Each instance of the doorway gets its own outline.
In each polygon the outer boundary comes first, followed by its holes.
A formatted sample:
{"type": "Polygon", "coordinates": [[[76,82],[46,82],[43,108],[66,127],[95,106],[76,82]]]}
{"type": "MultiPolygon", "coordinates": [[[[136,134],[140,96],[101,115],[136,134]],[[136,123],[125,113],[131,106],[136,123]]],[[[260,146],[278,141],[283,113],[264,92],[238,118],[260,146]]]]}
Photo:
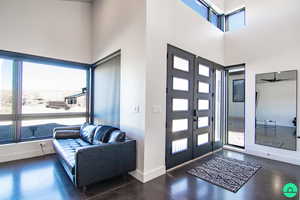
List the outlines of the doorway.
{"type": "Polygon", "coordinates": [[[225,73],[226,81],[227,85],[226,89],[227,103],[227,125],[226,144],[237,147],[244,148],[245,144],[245,90],[245,65],[240,65],[238,66],[230,67],[226,68],[225,73]]]}
{"type": "Polygon", "coordinates": [[[171,168],[183,163],[211,152],[216,149],[221,148],[223,144],[222,140],[224,119],[224,101],[223,97],[224,85],[224,74],[223,67],[206,59],[198,57],[188,52],[169,45],[168,48],[167,73],[167,105],[166,128],[166,165],[167,169],[171,168]]]}

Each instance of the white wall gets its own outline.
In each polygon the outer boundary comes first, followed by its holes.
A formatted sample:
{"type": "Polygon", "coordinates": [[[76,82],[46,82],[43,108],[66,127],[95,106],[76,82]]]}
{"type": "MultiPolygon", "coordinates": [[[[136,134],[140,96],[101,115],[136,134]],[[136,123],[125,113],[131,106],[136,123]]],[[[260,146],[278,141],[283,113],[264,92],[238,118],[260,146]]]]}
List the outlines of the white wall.
{"type": "Polygon", "coordinates": [[[228,115],[229,117],[238,118],[243,118],[245,117],[244,106],[245,106],[244,102],[233,102],[233,80],[242,79],[244,79],[244,75],[231,75],[229,76],[228,89],[228,97],[229,95],[228,104],[229,108],[228,111],[228,115]]]}
{"type": "MultiPolygon", "coordinates": [[[[265,0],[259,1],[245,0],[246,10],[246,20],[247,26],[239,30],[225,33],[225,61],[226,65],[231,65],[241,63],[246,63],[246,121],[245,146],[246,152],[252,153],[256,155],[264,156],[279,160],[300,164],[300,144],[298,140],[298,151],[291,151],[262,146],[255,144],[255,75],[261,73],[290,70],[300,70],[300,59],[299,55],[300,49],[300,13],[298,8],[300,7],[300,1],[296,0],[290,0],[288,3],[283,0],[272,0],[274,1],[265,0]],[[268,152],[271,155],[267,156],[268,152]]],[[[298,93],[300,88],[298,83],[298,93]]],[[[226,4],[231,1],[227,0],[226,4]]],[[[300,109],[298,108],[298,114],[300,109]]],[[[299,136],[299,128],[298,133],[299,136]]]]}
{"type": "Polygon", "coordinates": [[[93,62],[94,62],[120,49],[121,49],[121,78],[120,101],[120,126],[122,130],[126,131],[128,136],[137,140],[137,170],[132,174],[140,180],[144,182],[144,145],[145,123],[145,70],[146,64],[145,55],[146,7],[145,0],[129,0],[125,1],[115,0],[97,0],[92,4],[93,10],[92,8],[93,15],[92,19],[93,31],[93,62]]]}
{"type": "Polygon", "coordinates": [[[223,32],[208,22],[179,0],[148,0],[147,3],[147,60],[146,83],[146,121],[145,150],[145,171],[151,174],[161,174],[165,166],[165,136],[166,100],[167,54],[167,44],[170,44],[200,56],[216,62],[220,64],[224,64],[224,47],[223,32]]]}
{"type": "Polygon", "coordinates": [[[293,120],[296,115],[296,80],[287,81],[268,83],[260,83],[256,84],[256,91],[258,92],[258,96],[256,116],[258,123],[263,123],[263,120],[271,120],[276,121],[276,126],[283,126],[294,127],[293,120]]]}
{"type": "Polygon", "coordinates": [[[91,4],[82,2],[55,0],[0,0],[0,24],[1,30],[0,45],[0,49],[54,58],[80,62],[86,63],[90,63],[91,59],[91,8],[91,4]]]}

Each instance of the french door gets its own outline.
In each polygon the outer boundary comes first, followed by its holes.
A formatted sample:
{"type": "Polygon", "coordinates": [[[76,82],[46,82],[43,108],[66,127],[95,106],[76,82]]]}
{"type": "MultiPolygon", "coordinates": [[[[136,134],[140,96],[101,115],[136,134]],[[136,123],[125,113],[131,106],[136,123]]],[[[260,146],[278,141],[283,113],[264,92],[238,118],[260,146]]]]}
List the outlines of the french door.
{"type": "Polygon", "coordinates": [[[222,76],[223,72],[222,66],[216,64],[207,60],[196,56],[190,53],[169,45],[168,47],[167,86],[167,96],[166,153],[166,166],[168,169],[185,162],[206,154],[218,148],[222,148],[222,102],[223,80],[222,76]]]}

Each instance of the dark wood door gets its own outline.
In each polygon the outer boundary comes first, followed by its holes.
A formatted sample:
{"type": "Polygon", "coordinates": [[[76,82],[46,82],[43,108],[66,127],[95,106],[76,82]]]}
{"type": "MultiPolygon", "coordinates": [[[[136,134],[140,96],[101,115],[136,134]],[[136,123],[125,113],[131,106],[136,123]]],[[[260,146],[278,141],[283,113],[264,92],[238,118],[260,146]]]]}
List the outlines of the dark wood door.
{"type": "Polygon", "coordinates": [[[216,105],[215,96],[216,78],[216,64],[208,60],[196,56],[190,53],[169,45],[168,50],[167,79],[167,89],[166,144],[166,165],[167,169],[171,168],[185,162],[206,154],[222,146],[221,138],[216,144],[214,132],[215,128],[214,115],[218,112],[214,112],[216,108],[220,109],[216,105]]]}

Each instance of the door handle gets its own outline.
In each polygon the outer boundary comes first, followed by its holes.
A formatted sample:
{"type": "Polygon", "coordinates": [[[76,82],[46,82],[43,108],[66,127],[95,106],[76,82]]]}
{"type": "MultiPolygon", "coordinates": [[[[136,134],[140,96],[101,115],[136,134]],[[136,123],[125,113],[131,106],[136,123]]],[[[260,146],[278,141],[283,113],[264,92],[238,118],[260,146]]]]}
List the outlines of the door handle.
{"type": "Polygon", "coordinates": [[[199,110],[195,109],[193,111],[193,121],[196,122],[198,117],[198,111],[199,110]]]}

